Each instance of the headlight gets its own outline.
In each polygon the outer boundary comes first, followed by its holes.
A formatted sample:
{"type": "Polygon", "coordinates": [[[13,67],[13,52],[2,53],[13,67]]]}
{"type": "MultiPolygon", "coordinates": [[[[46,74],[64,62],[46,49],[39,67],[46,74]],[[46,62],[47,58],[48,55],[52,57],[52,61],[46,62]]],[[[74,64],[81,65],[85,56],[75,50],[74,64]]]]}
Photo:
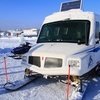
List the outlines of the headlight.
{"type": "Polygon", "coordinates": [[[22,61],[27,62],[27,56],[23,56],[22,59],[22,61]]]}
{"type": "Polygon", "coordinates": [[[68,63],[70,66],[71,67],[79,67],[79,61],[77,60],[69,60],[68,63]]]}

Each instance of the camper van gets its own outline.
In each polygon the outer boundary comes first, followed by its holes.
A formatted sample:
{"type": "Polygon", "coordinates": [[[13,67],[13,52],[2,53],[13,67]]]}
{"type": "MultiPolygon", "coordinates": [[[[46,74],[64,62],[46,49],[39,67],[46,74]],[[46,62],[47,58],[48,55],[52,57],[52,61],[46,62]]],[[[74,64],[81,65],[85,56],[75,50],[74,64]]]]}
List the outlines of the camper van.
{"type": "Polygon", "coordinates": [[[97,14],[93,12],[88,11],[84,11],[81,9],[76,7],[76,3],[75,6],[75,8],[70,7],[69,9],[67,5],[71,3],[72,2],[67,2],[67,3],[62,3],[61,6],[62,6],[59,12],[54,13],[46,17],[43,23],[38,37],[37,42],[35,46],[31,48],[29,52],[23,55],[22,60],[22,67],[27,68],[34,72],[41,74],[45,76],[67,76],[68,74],[68,69],[70,66],[70,75],[73,76],[82,76],[90,71],[95,68],[98,69],[100,62],[100,15],[97,14]]]}

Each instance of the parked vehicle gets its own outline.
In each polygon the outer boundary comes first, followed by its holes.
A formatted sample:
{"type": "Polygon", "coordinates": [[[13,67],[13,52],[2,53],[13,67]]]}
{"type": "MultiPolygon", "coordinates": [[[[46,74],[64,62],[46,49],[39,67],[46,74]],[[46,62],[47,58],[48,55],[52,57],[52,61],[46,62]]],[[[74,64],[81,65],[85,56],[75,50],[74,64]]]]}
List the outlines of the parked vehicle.
{"type": "Polygon", "coordinates": [[[23,54],[27,53],[31,47],[30,43],[29,42],[25,42],[27,43],[21,44],[19,46],[12,49],[10,54],[7,56],[17,59],[21,59],[23,54]]]}
{"type": "Polygon", "coordinates": [[[37,44],[27,53],[22,57],[22,67],[28,68],[33,71],[48,77],[51,76],[67,76],[68,74],[68,69],[70,66],[70,74],[75,80],[80,79],[77,77],[80,77],[87,73],[96,68],[98,70],[100,63],[100,15],[96,14],[93,12],[87,12],[83,11],[80,9],[75,9],[71,8],[73,9],[61,10],[60,12],[54,13],[53,14],[46,17],[43,23],[37,40],[37,44]]]}

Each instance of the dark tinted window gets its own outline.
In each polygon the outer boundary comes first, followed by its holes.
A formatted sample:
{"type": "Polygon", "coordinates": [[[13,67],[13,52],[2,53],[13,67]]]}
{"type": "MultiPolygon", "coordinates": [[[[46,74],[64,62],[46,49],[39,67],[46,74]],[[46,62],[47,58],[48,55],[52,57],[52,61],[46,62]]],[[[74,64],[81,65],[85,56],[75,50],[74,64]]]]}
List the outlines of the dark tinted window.
{"type": "Polygon", "coordinates": [[[43,26],[40,33],[39,37],[37,41],[37,43],[48,42],[65,42],[72,43],[76,43],[80,42],[84,44],[87,40],[88,41],[87,39],[89,38],[90,22],[85,20],[71,20],[69,21],[62,21],[50,23],[43,25],[43,26]]]}

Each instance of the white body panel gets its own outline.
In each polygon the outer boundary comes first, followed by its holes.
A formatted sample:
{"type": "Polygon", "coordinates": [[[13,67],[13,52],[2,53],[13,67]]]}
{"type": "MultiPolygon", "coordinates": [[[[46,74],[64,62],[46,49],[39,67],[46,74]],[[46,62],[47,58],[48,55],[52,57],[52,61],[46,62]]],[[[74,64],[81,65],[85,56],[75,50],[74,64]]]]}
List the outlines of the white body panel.
{"type": "Polygon", "coordinates": [[[96,21],[100,22],[100,16],[97,15],[92,12],[84,12],[80,10],[70,10],[68,11],[67,11],[55,13],[45,18],[43,25],[47,23],[55,22],[60,21],[69,20],[67,19],[74,20],[89,20],[91,24],[90,23],[90,27],[89,40],[88,45],[83,44],[79,45],[76,43],[58,43],[54,42],[50,43],[38,43],[32,48],[31,49],[28,53],[23,56],[22,62],[22,66],[24,67],[28,67],[32,70],[38,73],[45,75],[68,75],[68,67],[70,64],[70,60],[73,60],[77,62],[77,66],[79,67],[70,67],[71,69],[70,73],[71,75],[75,75],[80,76],[88,72],[96,66],[100,61],[100,56],[99,58],[100,52],[100,42],[97,43],[95,42],[100,39],[96,38],[95,40],[95,25],[96,21]],[[62,59],[62,65],[61,67],[53,68],[48,68],[44,67],[46,60],[47,57],[52,58],[62,59]],[[29,56],[41,57],[40,58],[40,67],[36,65],[32,64],[29,64],[29,56]]]}

